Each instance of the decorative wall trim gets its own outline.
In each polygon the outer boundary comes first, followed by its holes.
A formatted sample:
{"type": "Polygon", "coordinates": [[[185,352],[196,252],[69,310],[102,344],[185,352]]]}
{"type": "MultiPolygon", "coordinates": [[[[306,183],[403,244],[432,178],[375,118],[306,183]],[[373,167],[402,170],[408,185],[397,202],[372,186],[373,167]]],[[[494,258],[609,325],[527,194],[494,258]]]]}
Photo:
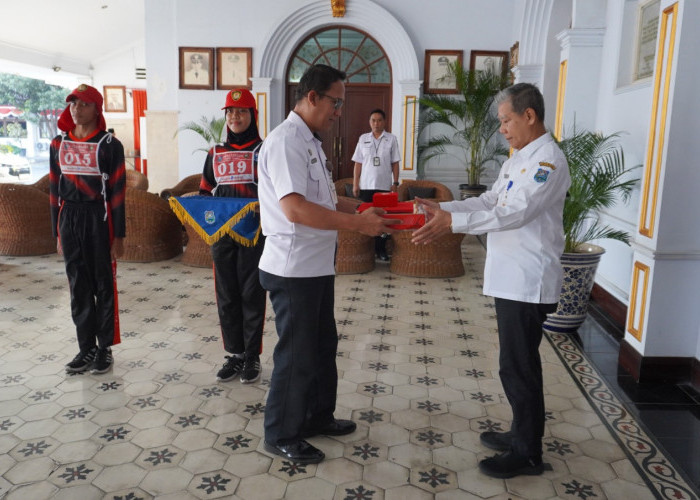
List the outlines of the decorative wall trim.
{"type": "Polygon", "coordinates": [[[620,344],[618,364],[639,383],[650,383],[662,381],[666,384],[691,383],[698,374],[699,361],[691,357],[644,357],[624,339],[620,344]]]}
{"type": "Polygon", "coordinates": [[[566,91],[566,84],[568,60],[564,60],[560,62],[558,82],[557,97],[556,116],[555,120],[554,133],[557,139],[561,140],[562,135],[565,91],[566,91]]]}
{"type": "Polygon", "coordinates": [[[259,131],[262,139],[266,138],[268,133],[267,106],[267,93],[261,92],[256,92],[256,99],[258,110],[259,123],[258,124],[259,131]]]}
{"type": "Polygon", "coordinates": [[[563,50],[567,50],[572,47],[602,47],[605,33],[605,28],[579,28],[565,30],[557,34],[556,37],[560,42],[560,44],[563,50]]]}
{"type": "Polygon", "coordinates": [[[633,268],[632,286],[629,310],[627,321],[627,332],[641,342],[643,336],[644,318],[646,310],[646,304],[650,270],[649,266],[635,260],[633,268]],[[638,296],[638,292],[641,287],[641,297],[638,296]]]}
{"type": "Polygon", "coordinates": [[[596,283],[593,287],[591,294],[592,299],[605,314],[607,314],[609,320],[618,327],[622,331],[624,331],[628,308],[624,303],[619,300],[602,287],[596,283]]]}
{"type": "Polygon", "coordinates": [[[678,1],[662,11],[658,43],[656,67],[654,73],[654,85],[652,106],[642,191],[642,200],[640,213],[639,232],[642,236],[653,238],[654,233],[661,175],[663,154],[667,120],[668,102],[673,66],[673,59],[675,47],[678,1]],[[668,26],[670,21],[670,35],[668,26]],[[668,42],[668,51],[666,46],[668,42]]]}
{"type": "Polygon", "coordinates": [[[416,132],[417,110],[417,96],[413,95],[406,95],[404,98],[403,110],[404,108],[404,115],[402,135],[402,152],[403,170],[414,171],[415,148],[416,140],[415,134],[416,132]]]}

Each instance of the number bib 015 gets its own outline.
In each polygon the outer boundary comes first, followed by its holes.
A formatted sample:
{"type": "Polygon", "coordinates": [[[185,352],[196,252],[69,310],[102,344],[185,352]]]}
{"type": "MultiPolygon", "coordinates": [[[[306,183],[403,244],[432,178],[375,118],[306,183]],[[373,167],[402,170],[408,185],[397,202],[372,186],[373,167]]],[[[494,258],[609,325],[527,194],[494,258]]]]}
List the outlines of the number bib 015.
{"type": "Polygon", "coordinates": [[[254,152],[250,151],[225,151],[215,152],[213,162],[213,171],[217,184],[222,185],[244,184],[254,182],[254,171],[253,164],[254,152]]]}
{"type": "Polygon", "coordinates": [[[63,174],[83,175],[89,175],[102,176],[99,168],[97,150],[98,152],[99,143],[77,142],[70,141],[63,139],[61,143],[59,151],[59,162],[61,170],[63,174]]]}

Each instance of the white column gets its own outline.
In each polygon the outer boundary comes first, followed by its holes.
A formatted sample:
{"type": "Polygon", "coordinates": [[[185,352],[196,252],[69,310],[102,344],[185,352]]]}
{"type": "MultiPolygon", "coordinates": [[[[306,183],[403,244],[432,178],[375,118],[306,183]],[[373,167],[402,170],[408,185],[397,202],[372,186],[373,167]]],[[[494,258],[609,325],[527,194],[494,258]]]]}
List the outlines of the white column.
{"type": "Polygon", "coordinates": [[[639,222],[635,236],[631,290],[624,343],[636,351],[642,358],[636,367],[640,380],[654,375],[649,368],[654,358],[697,358],[700,317],[698,302],[700,295],[700,232],[698,228],[700,169],[696,168],[700,152],[700,143],[692,138],[697,127],[697,111],[700,107],[700,95],[697,90],[697,75],[697,58],[700,36],[696,21],[700,18],[700,3],[696,0],[662,0],[648,139],[641,185],[639,222]]]}
{"type": "Polygon", "coordinates": [[[597,84],[599,79],[602,55],[602,49],[605,29],[569,29],[561,32],[556,36],[561,44],[561,54],[560,61],[567,61],[566,85],[564,89],[563,110],[563,137],[567,136],[567,132],[573,129],[575,119],[577,129],[595,130],[599,86],[597,84]]]}

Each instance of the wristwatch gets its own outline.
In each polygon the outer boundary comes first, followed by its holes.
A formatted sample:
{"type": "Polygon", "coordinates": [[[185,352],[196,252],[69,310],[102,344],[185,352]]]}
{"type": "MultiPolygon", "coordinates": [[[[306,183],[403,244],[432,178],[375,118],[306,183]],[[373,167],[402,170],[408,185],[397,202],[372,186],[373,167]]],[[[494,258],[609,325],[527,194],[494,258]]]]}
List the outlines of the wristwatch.
{"type": "Polygon", "coordinates": [[[394,187],[395,186],[399,186],[399,182],[398,181],[394,181],[396,182],[393,182],[394,187]]]}

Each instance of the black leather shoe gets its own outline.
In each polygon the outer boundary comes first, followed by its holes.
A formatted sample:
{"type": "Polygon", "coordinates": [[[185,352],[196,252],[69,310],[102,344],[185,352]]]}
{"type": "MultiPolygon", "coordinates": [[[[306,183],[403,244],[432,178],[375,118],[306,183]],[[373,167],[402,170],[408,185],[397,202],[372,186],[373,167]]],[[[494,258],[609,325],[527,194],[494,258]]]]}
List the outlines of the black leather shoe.
{"type": "Polygon", "coordinates": [[[312,437],[317,435],[340,436],[350,434],[356,430],[356,423],[350,420],[334,419],[333,421],[323,427],[310,429],[305,430],[302,434],[303,437],[312,437]]]}
{"type": "Polygon", "coordinates": [[[278,445],[273,445],[264,441],[264,449],[268,452],[282,457],[299,464],[313,464],[321,462],[325,458],[325,454],[320,450],[303,440],[293,443],[278,445]]]}
{"type": "Polygon", "coordinates": [[[505,479],[521,475],[541,475],[544,470],[544,465],[540,457],[528,457],[516,453],[512,451],[510,451],[479,461],[479,468],[482,473],[490,477],[505,479]]]}
{"type": "Polygon", "coordinates": [[[495,432],[483,432],[480,436],[480,443],[489,448],[498,451],[510,451],[512,438],[510,432],[503,433],[495,432]]]}

